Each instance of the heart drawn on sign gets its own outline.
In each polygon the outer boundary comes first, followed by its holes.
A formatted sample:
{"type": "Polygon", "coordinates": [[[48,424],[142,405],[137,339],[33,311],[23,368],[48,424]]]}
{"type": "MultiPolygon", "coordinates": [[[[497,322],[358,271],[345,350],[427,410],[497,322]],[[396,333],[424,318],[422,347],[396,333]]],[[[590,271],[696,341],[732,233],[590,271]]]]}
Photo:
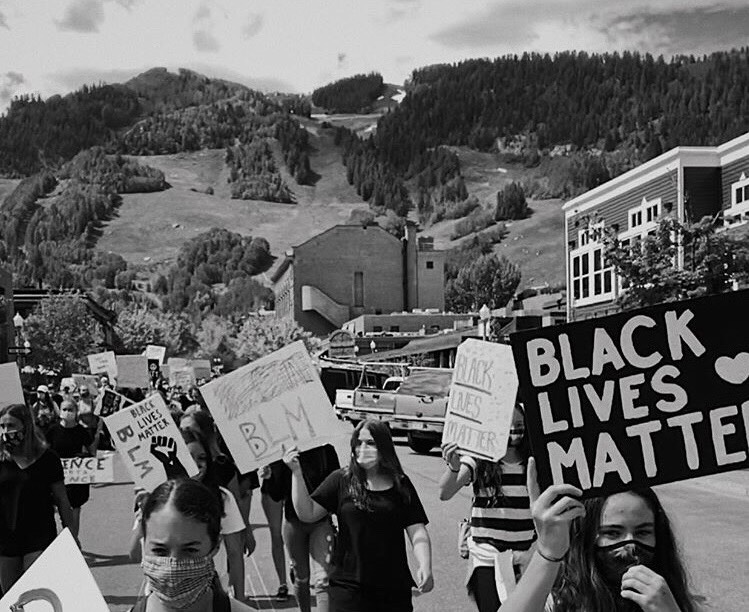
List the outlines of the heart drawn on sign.
{"type": "Polygon", "coordinates": [[[715,363],[715,370],[720,377],[727,382],[737,385],[741,384],[749,378],[749,353],[741,352],[732,358],[725,356],[719,357],[715,363]]]}

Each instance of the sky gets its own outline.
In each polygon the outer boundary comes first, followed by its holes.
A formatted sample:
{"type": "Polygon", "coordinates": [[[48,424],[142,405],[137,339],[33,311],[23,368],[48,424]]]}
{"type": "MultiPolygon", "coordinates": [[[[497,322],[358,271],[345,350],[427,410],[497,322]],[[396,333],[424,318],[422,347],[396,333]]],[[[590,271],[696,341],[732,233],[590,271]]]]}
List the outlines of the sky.
{"type": "Polygon", "coordinates": [[[305,92],[346,76],[374,71],[381,73],[388,83],[402,84],[416,67],[477,57],[495,57],[511,53],[580,50],[591,52],[638,50],[669,56],[682,53],[699,55],[749,44],[749,3],[745,0],[217,0],[0,0],[0,109],[4,109],[15,94],[36,93],[46,96],[75,90],[84,84],[122,82],[152,67],[189,68],[209,76],[229,79],[266,91],[305,92]]]}

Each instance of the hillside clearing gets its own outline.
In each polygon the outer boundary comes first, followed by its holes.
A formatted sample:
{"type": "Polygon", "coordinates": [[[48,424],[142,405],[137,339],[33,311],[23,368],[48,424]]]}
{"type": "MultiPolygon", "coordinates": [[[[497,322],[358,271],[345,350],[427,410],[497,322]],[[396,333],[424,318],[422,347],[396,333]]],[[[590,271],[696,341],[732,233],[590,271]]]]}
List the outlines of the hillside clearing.
{"type": "MultiPolygon", "coordinates": [[[[494,251],[505,256],[521,267],[522,276],[520,288],[543,285],[547,283],[552,286],[565,283],[564,250],[564,218],[561,199],[527,200],[532,213],[527,219],[506,222],[508,233],[501,243],[495,245],[494,251]]],[[[519,181],[528,171],[522,165],[502,163],[493,153],[484,153],[461,147],[454,147],[461,161],[462,173],[469,193],[477,197],[485,209],[493,210],[496,203],[496,193],[511,181],[519,181]]],[[[434,237],[436,249],[449,249],[458,246],[462,241],[469,240],[474,234],[454,241],[449,239],[457,220],[449,220],[440,222],[426,229],[421,235],[434,237]]]]}
{"type": "Polygon", "coordinates": [[[251,200],[234,200],[230,198],[223,149],[158,156],[144,156],[136,158],[139,162],[162,170],[172,188],[163,192],[125,195],[117,217],[105,226],[97,248],[118,253],[131,263],[141,263],[147,258],[154,263],[174,260],[183,242],[214,227],[226,228],[244,235],[260,236],[268,239],[273,254],[280,257],[290,248],[337,224],[346,222],[352,210],[367,207],[346,180],[338,149],[333,144],[332,134],[320,129],[317,135],[311,133],[310,140],[314,150],[310,158],[312,169],[321,176],[315,186],[300,186],[293,181],[277,155],[277,161],[283,177],[296,196],[297,204],[282,204],[251,200]],[[214,195],[205,194],[205,188],[213,187],[214,195]]]}

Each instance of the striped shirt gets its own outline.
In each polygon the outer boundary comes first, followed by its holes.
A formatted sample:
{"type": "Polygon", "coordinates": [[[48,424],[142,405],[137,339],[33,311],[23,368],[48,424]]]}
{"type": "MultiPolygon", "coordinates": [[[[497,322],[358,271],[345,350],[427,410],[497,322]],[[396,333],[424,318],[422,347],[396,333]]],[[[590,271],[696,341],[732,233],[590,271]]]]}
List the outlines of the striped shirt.
{"type": "Polygon", "coordinates": [[[463,456],[460,461],[469,467],[474,478],[474,496],[471,511],[471,536],[476,543],[489,543],[499,550],[528,550],[536,538],[530,508],[530,501],[526,484],[525,467],[521,464],[500,462],[502,474],[501,483],[501,496],[499,500],[495,500],[491,489],[480,488],[475,480],[479,460],[469,456],[463,456]]]}

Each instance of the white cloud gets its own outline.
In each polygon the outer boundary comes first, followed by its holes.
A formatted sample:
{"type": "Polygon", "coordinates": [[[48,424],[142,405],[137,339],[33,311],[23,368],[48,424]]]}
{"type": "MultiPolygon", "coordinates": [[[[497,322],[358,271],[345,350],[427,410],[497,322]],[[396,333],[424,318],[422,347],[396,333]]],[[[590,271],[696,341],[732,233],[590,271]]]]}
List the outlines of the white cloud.
{"type": "Polygon", "coordinates": [[[55,21],[59,29],[63,31],[67,31],[85,33],[98,32],[100,26],[104,20],[103,0],[74,0],[66,9],[62,19],[55,21]]]}

